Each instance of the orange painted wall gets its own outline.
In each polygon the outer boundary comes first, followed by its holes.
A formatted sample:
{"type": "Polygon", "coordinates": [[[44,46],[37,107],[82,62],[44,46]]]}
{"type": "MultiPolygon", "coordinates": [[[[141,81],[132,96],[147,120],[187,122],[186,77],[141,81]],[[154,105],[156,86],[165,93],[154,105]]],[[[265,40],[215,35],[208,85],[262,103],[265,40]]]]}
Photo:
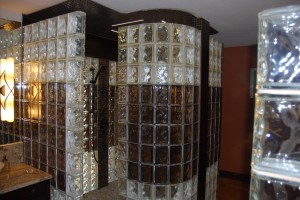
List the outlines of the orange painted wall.
{"type": "Polygon", "coordinates": [[[221,139],[220,166],[220,170],[235,173],[246,175],[250,174],[251,151],[252,147],[253,121],[254,99],[250,99],[250,68],[256,68],[257,64],[257,46],[243,46],[241,47],[236,47],[224,48],[223,82],[223,101],[222,116],[221,139]]]}

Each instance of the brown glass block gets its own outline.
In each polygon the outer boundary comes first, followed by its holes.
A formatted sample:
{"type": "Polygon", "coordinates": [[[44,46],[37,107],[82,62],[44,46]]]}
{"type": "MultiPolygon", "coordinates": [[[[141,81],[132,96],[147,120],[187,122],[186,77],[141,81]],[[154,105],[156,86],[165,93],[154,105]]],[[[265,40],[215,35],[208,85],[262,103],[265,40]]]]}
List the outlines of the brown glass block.
{"type": "Polygon", "coordinates": [[[57,108],[57,125],[60,126],[65,126],[66,120],[66,115],[65,106],[61,105],[58,105],[57,108]]]}
{"type": "Polygon", "coordinates": [[[155,87],[156,95],[156,104],[167,105],[168,103],[168,86],[160,85],[155,85],[157,86],[153,86],[155,87]]]}
{"type": "Polygon", "coordinates": [[[56,188],[57,176],[56,177],[57,172],[56,174],[56,169],[49,166],[48,167],[48,172],[52,177],[51,181],[50,182],[53,187],[56,188]]]}
{"type": "Polygon", "coordinates": [[[60,104],[65,104],[66,100],[66,84],[64,83],[57,83],[57,103],[60,104]]]}
{"type": "Polygon", "coordinates": [[[171,86],[171,104],[182,104],[183,102],[183,86],[171,86]]]}
{"type": "Polygon", "coordinates": [[[155,166],[155,183],[158,184],[167,184],[168,180],[168,167],[166,166],[155,166]]]}
{"type": "Polygon", "coordinates": [[[184,162],[187,162],[191,160],[191,145],[189,144],[185,145],[184,146],[184,162]]]}
{"type": "Polygon", "coordinates": [[[184,127],[185,131],[184,138],[184,144],[188,144],[192,142],[192,125],[185,125],[184,127]]]}
{"type": "MultiPolygon", "coordinates": [[[[13,123],[14,125],[14,132],[12,132],[16,135],[21,135],[20,126],[21,128],[20,124],[20,120],[15,119],[13,123]]],[[[1,131],[1,127],[0,129],[1,131]]]]}
{"type": "MultiPolygon", "coordinates": [[[[193,117],[193,115],[194,109],[193,111],[193,106],[186,106],[185,109],[185,122],[186,124],[190,124],[193,123],[193,119],[192,121],[193,117]]],[[[196,106],[195,107],[196,109],[196,106]]]]}
{"type": "Polygon", "coordinates": [[[152,144],[153,142],[153,126],[149,126],[143,125],[141,127],[141,142],[145,144],[152,144]]]}
{"type": "Polygon", "coordinates": [[[156,150],[155,161],[156,164],[168,164],[168,147],[162,146],[156,146],[156,150]]]}
{"type": "Polygon", "coordinates": [[[65,157],[66,153],[65,155],[65,151],[58,149],[57,150],[57,167],[62,170],[65,170],[65,166],[66,162],[65,157]]]}
{"type": "Polygon", "coordinates": [[[129,105],[128,108],[128,115],[129,119],[128,121],[132,123],[137,123],[135,124],[139,123],[139,106],[135,105],[129,105]]]}
{"type": "Polygon", "coordinates": [[[167,124],[168,122],[168,107],[166,106],[157,106],[156,109],[156,124],[167,124]]]}
{"type": "Polygon", "coordinates": [[[128,178],[132,180],[139,180],[139,165],[136,163],[128,162],[128,178]]]}
{"type": "Polygon", "coordinates": [[[141,103],[146,104],[152,104],[153,102],[153,86],[147,85],[142,85],[140,90],[141,94],[141,103]]]}
{"type": "Polygon", "coordinates": [[[22,95],[22,99],[26,101],[30,101],[30,96],[29,87],[30,89],[29,84],[22,84],[22,91],[21,89],[22,95]]]}
{"type": "Polygon", "coordinates": [[[152,164],[153,162],[153,146],[148,146],[142,145],[141,148],[141,160],[143,163],[147,163],[152,164]]]}
{"type": "Polygon", "coordinates": [[[171,184],[176,184],[182,182],[182,169],[181,165],[174,165],[170,166],[170,180],[171,184]]]}
{"type": "Polygon", "coordinates": [[[14,101],[14,114],[15,118],[20,118],[20,102],[16,101],[14,101]]]}
{"type": "Polygon", "coordinates": [[[65,139],[66,133],[65,128],[61,128],[59,126],[57,129],[57,147],[63,149],[65,149],[65,139]]]}
{"type": "Polygon", "coordinates": [[[143,182],[152,183],[153,181],[153,166],[149,165],[141,165],[141,181],[143,182]]]}
{"type": "Polygon", "coordinates": [[[199,135],[199,131],[198,133],[199,127],[199,123],[195,123],[193,126],[193,139],[194,141],[198,141],[199,135]]]}
{"type": "Polygon", "coordinates": [[[46,144],[48,139],[47,136],[47,125],[43,124],[40,124],[40,134],[39,132],[40,138],[40,143],[46,144]]]}
{"type": "Polygon", "coordinates": [[[182,144],[182,126],[171,126],[170,141],[171,139],[170,143],[173,144],[182,144]]]}
{"type": "Polygon", "coordinates": [[[14,90],[14,99],[16,100],[20,100],[21,96],[20,97],[21,87],[17,85],[15,85],[14,90]]]}
{"type": "Polygon", "coordinates": [[[57,86],[56,88],[56,83],[48,83],[48,88],[47,97],[48,103],[54,103],[52,104],[56,103],[56,92],[57,86]]]}
{"type": "Polygon", "coordinates": [[[139,126],[137,125],[132,124],[128,124],[128,141],[131,142],[138,143],[139,141],[139,126]]]}
{"type": "Polygon", "coordinates": [[[54,105],[48,105],[48,124],[54,124],[52,125],[56,124],[56,106],[54,105]]]}
{"type": "Polygon", "coordinates": [[[43,123],[46,123],[47,119],[47,105],[45,104],[39,104],[40,113],[39,117],[39,121],[43,123]]]}
{"type": "Polygon", "coordinates": [[[53,167],[56,167],[56,149],[51,147],[48,147],[48,164],[53,167]]]}
{"type": "Polygon", "coordinates": [[[36,160],[32,160],[31,162],[31,166],[35,168],[39,168],[39,162],[36,160]]]}
{"type": "Polygon", "coordinates": [[[192,163],[192,174],[193,176],[197,175],[197,174],[198,170],[197,172],[198,166],[198,159],[194,159],[192,163]]]}
{"type": "Polygon", "coordinates": [[[43,83],[44,84],[40,84],[40,96],[39,99],[40,97],[39,101],[42,102],[46,102],[47,98],[47,84],[43,83]]]}
{"type": "Polygon", "coordinates": [[[183,123],[182,116],[182,107],[180,106],[171,106],[171,123],[174,124],[181,124],[183,123]]]}
{"type": "Polygon", "coordinates": [[[47,157],[48,159],[47,152],[47,146],[42,144],[40,144],[40,160],[41,162],[46,164],[47,162],[47,157]]]}
{"type": "Polygon", "coordinates": [[[198,156],[198,142],[194,142],[193,145],[193,159],[196,159],[198,156]]]}
{"type": "Polygon", "coordinates": [[[66,176],[65,172],[63,172],[59,170],[57,170],[57,188],[63,191],[67,190],[66,189],[66,176]]]}
{"type": "Polygon", "coordinates": [[[39,136],[38,123],[31,122],[33,123],[31,123],[32,127],[32,140],[39,141],[39,136]]]}
{"type": "Polygon", "coordinates": [[[39,143],[35,142],[32,142],[32,159],[37,160],[39,159],[39,143]]]}
{"type": "Polygon", "coordinates": [[[197,86],[194,86],[194,104],[199,104],[200,103],[200,99],[199,101],[200,98],[200,94],[199,96],[200,93],[199,88],[201,87],[197,86]]]}
{"type": "Polygon", "coordinates": [[[31,138],[31,127],[29,122],[27,122],[23,121],[23,126],[24,136],[28,138],[31,138]]]}
{"type": "Polygon", "coordinates": [[[129,85],[128,88],[128,99],[129,103],[138,103],[139,99],[139,89],[138,85],[129,85]]]}
{"type": "Polygon", "coordinates": [[[42,163],[40,163],[40,168],[39,169],[44,172],[47,172],[47,165],[42,163]]]}
{"type": "Polygon", "coordinates": [[[168,130],[168,126],[157,126],[156,129],[156,141],[155,143],[157,144],[164,145],[168,144],[169,140],[168,130]]]}
{"type": "Polygon", "coordinates": [[[26,102],[24,102],[23,105],[23,117],[24,119],[28,119],[29,121],[30,117],[30,110],[31,112],[30,107],[30,103],[26,102]]]}
{"type": "Polygon", "coordinates": [[[118,86],[118,96],[117,94],[118,98],[118,102],[126,102],[126,94],[127,96],[126,90],[126,86],[118,86]]]}
{"type": "Polygon", "coordinates": [[[125,140],[127,137],[127,125],[124,123],[118,123],[117,128],[118,138],[121,139],[125,140]]]}
{"type": "Polygon", "coordinates": [[[144,123],[152,124],[153,122],[153,107],[151,106],[142,106],[141,115],[141,122],[144,123]]]}
{"type": "Polygon", "coordinates": [[[172,164],[181,163],[182,159],[182,151],[181,153],[182,149],[181,146],[171,146],[170,149],[170,163],[172,164]]]}
{"type": "Polygon", "coordinates": [[[56,130],[55,126],[48,126],[48,145],[50,145],[54,147],[56,147],[56,130]]]}
{"type": "Polygon", "coordinates": [[[128,157],[129,161],[138,162],[139,160],[139,146],[136,144],[128,144],[128,157]]]}
{"type": "Polygon", "coordinates": [[[191,161],[190,163],[184,164],[183,169],[183,180],[184,182],[191,179],[192,172],[191,165],[191,161]]]}
{"type": "Polygon", "coordinates": [[[185,103],[188,104],[192,104],[193,102],[193,86],[185,86],[185,103]]]}

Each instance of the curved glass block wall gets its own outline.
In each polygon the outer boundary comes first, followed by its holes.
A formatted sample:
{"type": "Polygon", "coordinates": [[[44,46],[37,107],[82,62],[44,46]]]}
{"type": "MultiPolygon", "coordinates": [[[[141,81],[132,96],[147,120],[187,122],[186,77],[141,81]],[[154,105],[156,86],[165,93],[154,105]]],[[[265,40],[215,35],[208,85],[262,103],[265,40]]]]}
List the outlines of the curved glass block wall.
{"type": "Polygon", "coordinates": [[[200,45],[201,33],[194,28],[185,25],[164,23],[143,24],[119,28],[118,43],[118,64],[116,70],[116,110],[117,158],[116,163],[120,198],[141,199],[197,199],[198,147],[200,80],[200,45]]]}

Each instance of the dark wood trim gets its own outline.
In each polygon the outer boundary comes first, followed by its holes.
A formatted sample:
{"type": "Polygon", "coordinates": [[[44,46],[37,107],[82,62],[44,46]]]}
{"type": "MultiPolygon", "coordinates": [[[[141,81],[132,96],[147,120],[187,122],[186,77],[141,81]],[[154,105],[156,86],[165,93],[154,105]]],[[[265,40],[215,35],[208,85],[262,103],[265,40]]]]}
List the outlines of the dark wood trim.
{"type": "Polygon", "coordinates": [[[249,184],[251,177],[251,175],[249,174],[241,174],[239,173],[226,171],[220,170],[219,172],[219,176],[221,177],[237,180],[243,182],[248,182],[249,184]]]}

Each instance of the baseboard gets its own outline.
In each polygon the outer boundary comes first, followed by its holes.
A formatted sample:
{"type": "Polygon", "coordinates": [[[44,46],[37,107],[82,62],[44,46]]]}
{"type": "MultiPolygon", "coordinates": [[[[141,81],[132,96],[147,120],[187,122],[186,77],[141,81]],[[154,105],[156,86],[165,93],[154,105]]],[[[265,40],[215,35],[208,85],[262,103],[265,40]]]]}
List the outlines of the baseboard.
{"type": "Polygon", "coordinates": [[[252,175],[248,174],[243,174],[232,172],[220,170],[219,172],[219,176],[221,177],[233,179],[244,182],[248,182],[249,184],[250,180],[250,176],[252,175]]]}

